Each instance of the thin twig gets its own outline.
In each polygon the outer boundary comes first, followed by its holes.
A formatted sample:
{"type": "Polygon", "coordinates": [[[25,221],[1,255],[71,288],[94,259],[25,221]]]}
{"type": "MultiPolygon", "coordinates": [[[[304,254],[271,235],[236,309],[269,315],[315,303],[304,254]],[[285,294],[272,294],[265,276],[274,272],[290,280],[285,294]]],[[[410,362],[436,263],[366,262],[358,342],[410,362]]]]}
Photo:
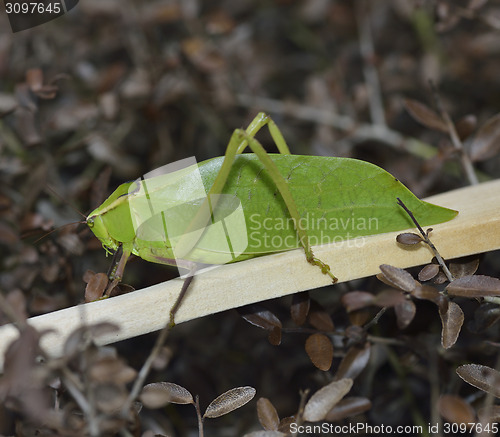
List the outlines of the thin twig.
{"type": "Polygon", "coordinates": [[[181,304],[194,277],[196,269],[196,264],[189,274],[189,276],[185,279],[180,292],[175,302],[170,311],[170,319],[169,324],[172,328],[175,324],[175,316],[181,304]]]}
{"type": "Polygon", "coordinates": [[[199,400],[199,395],[195,395],[195,408],[197,416],[198,424],[198,433],[199,437],[204,437],[203,417],[202,417],[199,400]]]}
{"type": "Polygon", "coordinates": [[[151,368],[154,361],[159,354],[165,342],[172,327],[169,323],[160,332],[154,346],[151,352],[141,368],[133,386],[126,401],[122,407],[121,415],[125,418],[127,417],[133,402],[136,399],[143,387],[144,382],[151,368]]]}
{"type": "Polygon", "coordinates": [[[455,150],[459,153],[462,166],[470,184],[474,185],[478,184],[478,179],[471,161],[463,146],[463,144],[458,134],[455,126],[447,111],[445,110],[436,87],[432,81],[430,81],[430,86],[432,90],[436,106],[442,118],[445,122],[447,126],[449,135],[455,150]]]}
{"type": "Polygon", "coordinates": [[[375,53],[373,41],[373,37],[370,20],[370,16],[368,8],[368,2],[365,1],[356,3],[359,5],[357,10],[358,20],[359,36],[360,50],[363,61],[363,71],[369,94],[369,102],[371,118],[375,125],[386,126],[386,122],[381,89],[378,73],[374,65],[375,53]]]}
{"type": "Polygon", "coordinates": [[[421,234],[425,243],[430,247],[434,254],[438,262],[446,276],[451,283],[453,281],[453,277],[451,273],[447,267],[443,259],[439,253],[437,249],[428,237],[428,233],[433,229],[431,228],[426,232],[422,228],[412,213],[401,200],[400,198],[397,198],[398,203],[406,212],[414,223],[421,234]]]}
{"type": "MultiPolygon", "coordinates": [[[[295,417],[295,422],[297,425],[297,429],[304,421],[304,420],[303,416],[307,399],[310,392],[310,389],[300,390],[300,401],[297,413],[295,417]]],[[[293,435],[294,437],[298,435],[299,434],[295,433],[293,435]]]]}
{"type": "Polygon", "coordinates": [[[71,371],[65,366],[62,367],[62,380],[66,389],[68,390],[74,400],[80,408],[88,421],[88,429],[89,433],[92,437],[96,437],[100,435],[99,424],[93,406],[86,397],[79,386],[80,384],[71,371]]]}
{"type": "Polygon", "coordinates": [[[363,328],[364,331],[368,331],[373,325],[377,324],[379,320],[386,311],[387,311],[388,307],[384,307],[380,309],[380,310],[371,321],[368,322],[363,328]]]}

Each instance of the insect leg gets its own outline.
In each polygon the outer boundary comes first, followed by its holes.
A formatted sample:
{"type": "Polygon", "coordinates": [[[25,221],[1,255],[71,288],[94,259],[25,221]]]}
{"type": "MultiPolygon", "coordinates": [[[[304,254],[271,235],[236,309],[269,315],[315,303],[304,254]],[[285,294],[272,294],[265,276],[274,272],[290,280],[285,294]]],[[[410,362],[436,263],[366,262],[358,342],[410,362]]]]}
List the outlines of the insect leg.
{"type": "MultiPolygon", "coordinates": [[[[254,119],[250,124],[245,131],[250,137],[254,137],[259,130],[266,125],[267,125],[273,139],[278,149],[281,154],[291,154],[288,146],[281,132],[270,116],[262,112],[260,112],[254,119]]],[[[245,139],[239,146],[235,154],[241,154],[248,144],[248,143],[245,139]]]]}
{"type": "Polygon", "coordinates": [[[236,152],[240,150],[242,144],[246,143],[259,158],[273,180],[280,193],[295,224],[298,237],[305,251],[306,257],[308,262],[319,267],[324,274],[328,274],[335,284],[337,279],[330,270],[329,266],[314,256],[308,238],[307,231],[301,223],[300,216],[295,202],[290,192],[287,182],[280,173],[276,165],[260,143],[250,134],[245,131],[239,129],[234,131],[227,148],[225,158],[213,185],[208,194],[209,196],[213,194],[221,193],[230,171],[232,165],[235,159],[236,152]]]}
{"type": "Polygon", "coordinates": [[[131,254],[131,250],[122,246],[122,254],[118,263],[113,269],[112,274],[108,276],[113,280],[109,284],[104,294],[105,297],[110,297],[113,290],[121,281],[124,272],[125,266],[131,254]]]}

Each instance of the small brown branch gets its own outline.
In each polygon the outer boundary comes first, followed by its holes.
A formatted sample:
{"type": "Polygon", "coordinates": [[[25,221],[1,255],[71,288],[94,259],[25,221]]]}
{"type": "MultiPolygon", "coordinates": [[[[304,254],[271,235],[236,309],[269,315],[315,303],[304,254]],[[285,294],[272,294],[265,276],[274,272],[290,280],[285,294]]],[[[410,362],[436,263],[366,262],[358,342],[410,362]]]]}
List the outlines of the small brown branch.
{"type": "Polygon", "coordinates": [[[386,126],[386,122],[381,89],[380,82],[377,70],[374,64],[375,54],[373,39],[373,35],[371,27],[369,9],[369,2],[358,2],[358,19],[360,52],[363,59],[363,71],[366,83],[368,87],[369,95],[369,102],[371,118],[375,125],[386,126]]]}
{"type": "Polygon", "coordinates": [[[409,216],[414,223],[421,234],[425,243],[430,247],[447,278],[450,282],[453,281],[453,277],[440,254],[437,249],[428,237],[428,233],[433,229],[431,228],[426,232],[424,231],[412,213],[401,200],[400,198],[397,198],[398,203],[405,211],[409,216]]]}
{"type": "Polygon", "coordinates": [[[435,103],[440,115],[446,124],[450,138],[455,149],[459,154],[461,163],[465,173],[471,185],[475,185],[478,184],[478,179],[471,161],[463,146],[463,144],[458,134],[455,126],[447,111],[445,110],[435,84],[430,80],[430,85],[434,97],[435,103]]]}

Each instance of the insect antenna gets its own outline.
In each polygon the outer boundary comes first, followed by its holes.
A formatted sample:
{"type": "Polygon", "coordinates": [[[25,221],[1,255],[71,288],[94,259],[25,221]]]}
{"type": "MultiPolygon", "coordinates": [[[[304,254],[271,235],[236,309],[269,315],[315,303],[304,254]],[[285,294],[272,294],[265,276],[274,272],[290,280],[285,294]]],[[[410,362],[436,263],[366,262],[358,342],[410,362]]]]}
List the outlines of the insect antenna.
{"type": "MultiPolygon", "coordinates": [[[[58,193],[51,185],[47,184],[46,185],[46,189],[49,191],[72,209],[79,215],[83,217],[86,220],[87,217],[79,210],[73,205],[71,204],[58,193]]],[[[79,222],[74,222],[77,223],[81,223],[79,222]]]]}
{"type": "MultiPolygon", "coordinates": [[[[55,228],[47,232],[43,235],[34,241],[33,244],[36,244],[54,232],[59,231],[64,228],[77,224],[86,224],[86,216],[79,210],[75,206],[71,204],[65,199],[50,185],[46,183],[45,190],[47,191],[55,196],[65,204],[75,211],[76,213],[85,219],[82,221],[71,222],[55,228]]],[[[21,239],[25,239],[39,232],[39,230],[31,229],[26,231],[21,235],[21,239]]]]}
{"type": "MultiPolygon", "coordinates": [[[[87,222],[85,221],[76,221],[78,222],[74,222],[68,223],[53,229],[52,230],[45,233],[45,234],[34,241],[33,244],[36,244],[51,234],[64,228],[77,224],[84,224],[87,222]]],[[[23,239],[27,238],[35,232],[37,232],[33,230],[29,231],[27,231],[21,235],[22,240],[23,239]]]]}

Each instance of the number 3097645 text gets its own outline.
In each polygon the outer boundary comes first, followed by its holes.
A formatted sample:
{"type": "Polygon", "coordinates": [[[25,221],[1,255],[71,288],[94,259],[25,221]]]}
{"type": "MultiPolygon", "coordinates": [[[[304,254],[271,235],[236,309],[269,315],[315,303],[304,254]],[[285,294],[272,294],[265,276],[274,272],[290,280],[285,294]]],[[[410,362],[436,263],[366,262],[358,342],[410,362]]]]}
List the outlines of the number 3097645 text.
{"type": "Polygon", "coordinates": [[[14,13],[17,14],[41,14],[45,13],[54,14],[58,14],[62,12],[61,6],[60,2],[49,3],[39,2],[9,2],[5,4],[6,12],[8,14],[14,13]]]}

